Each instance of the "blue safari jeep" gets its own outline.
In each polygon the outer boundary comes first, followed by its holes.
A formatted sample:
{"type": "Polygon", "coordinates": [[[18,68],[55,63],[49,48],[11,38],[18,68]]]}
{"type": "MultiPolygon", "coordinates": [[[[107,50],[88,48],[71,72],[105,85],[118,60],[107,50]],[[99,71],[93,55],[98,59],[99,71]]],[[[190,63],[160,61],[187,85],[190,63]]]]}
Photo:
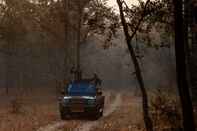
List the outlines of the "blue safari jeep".
{"type": "Polygon", "coordinates": [[[104,103],[104,98],[105,98],[102,94],[101,88],[97,88],[96,85],[90,82],[80,80],[82,81],[76,81],[69,83],[65,89],[65,95],[61,98],[60,99],[59,103],[59,107],[61,118],[62,120],[68,119],[73,115],[82,115],[91,116],[91,118],[97,119],[103,115],[104,103]]]}

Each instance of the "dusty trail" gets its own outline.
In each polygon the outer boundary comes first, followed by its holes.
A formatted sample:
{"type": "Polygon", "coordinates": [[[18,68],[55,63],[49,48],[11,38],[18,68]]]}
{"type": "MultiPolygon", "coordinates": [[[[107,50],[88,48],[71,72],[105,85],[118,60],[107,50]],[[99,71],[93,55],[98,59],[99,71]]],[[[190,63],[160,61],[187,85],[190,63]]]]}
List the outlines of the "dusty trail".
{"type": "MultiPolygon", "coordinates": [[[[107,107],[105,111],[104,109],[104,112],[103,117],[107,117],[108,116],[115,111],[117,107],[121,104],[121,95],[119,94],[117,95],[116,96],[114,101],[108,108],[107,107]]],[[[86,122],[81,125],[74,130],[75,131],[88,131],[94,127],[95,126],[99,124],[99,121],[90,121],[86,122]]]]}
{"type": "MultiPolygon", "coordinates": [[[[70,122],[68,121],[59,121],[57,122],[53,123],[55,124],[50,124],[44,127],[39,128],[37,131],[62,131],[66,122],[70,122]]],[[[107,107],[106,108],[104,111],[103,117],[107,117],[108,116],[115,111],[117,107],[121,104],[121,96],[119,93],[117,96],[116,94],[115,100],[107,107]]],[[[98,121],[86,121],[80,125],[75,129],[73,130],[76,131],[88,131],[98,124],[100,122],[98,121]]],[[[109,100],[109,99],[111,95],[111,94],[109,91],[107,94],[106,92],[106,96],[105,94],[107,100],[109,100]]]]}
{"type": "Polygon", "coordinates": [[[50,124],[44,127],[39,128],[37,131],[62,131],[60,130],[64,127],[65,123],[64,121],[60,121],[62,122],[57,122],[53,124],[50,124]]]}

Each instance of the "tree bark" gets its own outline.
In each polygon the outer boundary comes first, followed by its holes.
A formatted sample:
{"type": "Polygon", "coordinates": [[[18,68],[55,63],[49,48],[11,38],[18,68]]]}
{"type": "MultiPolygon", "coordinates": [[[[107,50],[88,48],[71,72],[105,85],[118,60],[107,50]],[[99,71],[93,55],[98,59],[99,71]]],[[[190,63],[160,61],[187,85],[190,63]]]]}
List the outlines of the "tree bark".
{"type": "Polygon", "coordinates": [[[80,80],[81,78],[81,70],[80,67],[81,69],[80,64],[80,51],[81,37],[81,26],[82,22],[81,24],[82,20],[82,14],[83,8],[81,3],[79,1],[78,6],[78,21],[77,36],[77,57],[76,61],[77,69],[77,75],[76,73],[77,77],[77,80],[80,80]]]}
{"type": "Polygon", "coordinates": [[[177,80],[179,94],[181,102],[183,119],[183,123],[184,131],[195,131],[195,128],[193,114],[193,109],[190,95],[186,72],[186,58],[185,47],[184,30],[183,15],[182,10],[183,12],[183,4],[182,0],[173,0],[174,4],[175,22],[175,46],[176,62],[177,80]]]}
{"type": "MultiPolygon", "coordinates": [[[[144,86],[144,82],[141,71],[140,66],[135,53],[133,48],[131,44],[131,41],[134,36],[134,33],[136,33],[137,29],[137,27],[135,31],[131,36],[130,36],[127,23],[126,22],[123,11],[122,2],[119,0],[117,0],[118,6],[119,6],[120,16],[123,28],[126,41],[127,46],[129,50],[130,55],[134,65],[136,75],[138,82],[142,95],[142,103],[143,111],[143,115],[145,126],[147,131],[153,131],[154,129],[153,130],[153,125],[152,121],[150,117],[148,103],[148,98],[146,90],[144,86]]],[[[139,23],[137,26],[138,26],[141,24],[139,23]]]]}

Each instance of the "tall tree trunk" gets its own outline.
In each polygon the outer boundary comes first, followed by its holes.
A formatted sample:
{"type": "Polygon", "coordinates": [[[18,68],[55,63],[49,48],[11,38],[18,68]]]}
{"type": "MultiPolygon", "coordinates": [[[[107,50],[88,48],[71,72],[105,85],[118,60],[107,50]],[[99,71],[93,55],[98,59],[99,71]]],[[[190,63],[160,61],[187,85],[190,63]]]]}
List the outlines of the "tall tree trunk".
{"type": "Polygon", "coordinates": [[[182,0],[173,0],[174,4],[175,22],[175,47],[176,61],[177,79],[178,89],[182,107],[183,123],[184,131],[195,131],[195,128],[193,114],[193,109],[190,95],[189,90],[188,82],[186,76],[186,56],[185,49],[184,32],[183,15],[182,10],[183,12],[183,4],[182,0]]]}
{"type": "Polygon", "coordinates": [[[143,111],[143,115],[145,126],[147,131],[153,131],[153,125],[152,121],[150,117],[148,103],[148,98],[146,90],[144,86],[144,82],[141,71],[140,66],[135,53],[133,48],[131,44],[131,41],[134,35],[130,36],[128,28],[123,11],[122,2],[119,0],[117,0],[118,6],[119,6],[120,16],[123,28],[127,46],[129,50],[130,55],[134,65],[136,75],[138,82],[142,95],[142,103],[143,111]]]}
{"type": "Polygon", "coordinates": [[[77,80],[80,80],[81,78],[81,70],[80,67],[81,69],[80,64],[80,51],[81,37],[81,26],[82,22],[81,24],[82,20],[82,15],[81,17],[83,9],[83,8],[81,3],[79,1],[78,8],[78,20],[77,35],[77,57],[76,61],[77,67],[77,80]]]}
{"type": "Polygon", "coordinates": [[[191,58],[190,54],[191,54],[190,48],[189,45],[189,34],[188,36],[189,32],[189,4],[190,0],[184,0],[184,23],[183,21],[184,25],[184,40],[185,46],[186,60],[185,59],[186,63],[186,74],[188,82],[189,87],[191,87],[191,84],[190,79],[191,81],[190,75],[189,60],[189,58],[191,58]]]}

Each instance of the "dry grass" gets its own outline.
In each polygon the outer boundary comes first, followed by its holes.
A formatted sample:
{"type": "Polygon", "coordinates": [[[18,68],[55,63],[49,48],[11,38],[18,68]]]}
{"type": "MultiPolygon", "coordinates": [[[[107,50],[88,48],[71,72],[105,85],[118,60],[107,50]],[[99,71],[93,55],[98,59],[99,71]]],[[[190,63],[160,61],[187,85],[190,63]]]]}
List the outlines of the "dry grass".
{"type": "MultiPolygon", "coordinates": [[[[53,90],[45,91],[47,90],[42,90],[38,89],[26,94],[21,95],[17,95],[17,97],[8,97],[5,95],[1,95],[0,98],[1,103],[0,106],[0,131],[36,131],[38,128],[60,120],[59,115],[56,95],[55,95],[53,90]]],[[[106,117],[101,118],[96,126],[91,129],[91,131],[144,131],[144,125],[142,117],[141,97],[137,97],[130,93],[124,92],[122,95],[122,101],[121,105],[117,108],[115,112],[106,117]]],[[[179,115],[180,111],[179,104],[176,100],[177,99],[174,94],[170,94],[167,92],[158,93],[154,92],[152,96],[150,97],[151,101],[150,106],[151,104],[151,114],[153,119],[154,125],[157,131],[162,131],[166,127],[174,128],[173,126],[179,127],[181,119],[179,115]]],[[[64,128],[63,126],[64,131],[71,131],[80,125],[84,123],[84,121],[78,120],[70,120],[70,121],[65,122],[64,128]]],[[[110,103],[114,100],[116,93],[113,91],[106,102],[106,106],[110,105],[110,103]]]]}
{"type": "Polygon", "coordinates": [[[0,111],[0,131],[34,131],[40,127],[49,123],[53,121],[55,121],[59,119],[58,108],[55,96],[45,90],[41,91],[42,90],[34,90],[29,93],[25,94],[24,93],[20,95],[14,91],[13,91],[8,95],[10,96],[2,95],[1,95],[0,100],[1,98],[0,111]]]}
{"type": "MultiPolygon", "coordinates": [[[[136,97],[132,94],[124,93],[123,98],[123,102],[117,110],[108,117],[102,119],[97,126],[92,129],[92,131],[144,131],[144,123],[142,118],[141,97],[136,97]]],[[[160,131],[164,131],[179,130],[181,127],[180,105],[177,99],[176,94],[170,93],[168,91],[164,91],[162,92],[153,92],[154,96],[150,97],[151,103],[150,102],[151,115],[154,125],[155,130],[160,131]]]]}
{"type": "Polygon", "coordinates": [[[182,127],[181,126],[182,119],[181,116],[180,104],[175,94],[172,93],[167,90],[156,90],[158,91],[154,93],[154,95],[151,99],[150,106],[152,119],[154,124],[154,126],[157,131],[170,130],[181,130],[182,127]]]}
{"type": "MultiPolygon", "coordinates": [[[[4,94],[6,93],[1,88],[0,92],[1,96],[0,97],[0,131],[35,131],[41,127],[45,127],[47,125],[51,123],[52,124],[56,121],[60,121],[59,114],[57,99],[57,97],[54,90],[52,89],[37,89],[26,91],[10,90],[9,95],[4,94]]],[[[75,128],[80,124],[84,122],[80,120],[69,120],[71,121],[66,121],[64,127],[62,128],[66,131],[69,131],[74,129],[75,128]]],[[[108,101],[106,101],[107,105],[115,97],[114,93],[111,93],[109,97],[108,101]]]]}
{"type": "Polygon", "coordinates": [[[143,129],[143,124],[141,114],[141,110],[139,100],[140,102],[139,97],[134,97],[134,96],[127,93],[124,93],[122,98],[123,103],[120,105],[116,111],[107,117],[100,120],[99,124],[90,131],[142,131],[143,129]]]}

